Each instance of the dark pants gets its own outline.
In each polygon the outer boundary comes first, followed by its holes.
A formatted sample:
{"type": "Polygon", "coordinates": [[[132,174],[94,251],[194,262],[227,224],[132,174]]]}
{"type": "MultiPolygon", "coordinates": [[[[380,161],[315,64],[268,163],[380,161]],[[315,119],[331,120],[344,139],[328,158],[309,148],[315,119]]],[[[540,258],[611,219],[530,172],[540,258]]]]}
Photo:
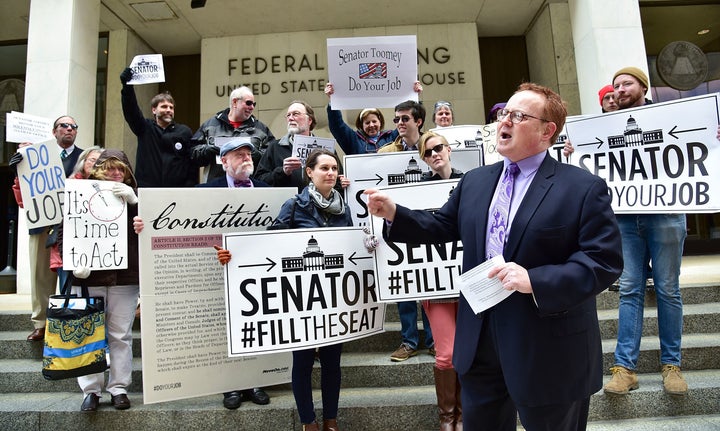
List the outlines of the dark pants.
{"type": "MultiPolygon", "coordinates": [[[[312,372],[316,348],[293,351],[292,385],[293,393],[301,422],[305,424],[312,423],[316,419],[312,396],[312,372]]],[[[339,396],[341,381],[340,361],[342,348],[342,344],[319,347],[319,357],[321,365],[321,389],[323,408],[323,418],[328,419],[337,418],[339,396]]]]}

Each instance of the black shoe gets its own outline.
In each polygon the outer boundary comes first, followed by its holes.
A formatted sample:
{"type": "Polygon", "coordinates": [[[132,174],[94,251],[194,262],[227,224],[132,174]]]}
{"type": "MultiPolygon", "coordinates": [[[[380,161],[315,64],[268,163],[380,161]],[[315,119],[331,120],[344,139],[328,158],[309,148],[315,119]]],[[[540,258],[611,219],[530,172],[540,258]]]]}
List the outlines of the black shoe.
{"type": "Polygon", "coordinates": [[[120,394],[115,396],[111,396],[111,403],[114,408],[118,410],[122,410],[129,409],[131,406],[130,401],[126,394],[120,394]]]}
{"type": "Polygon", "coordinates": [[[270,398],[264,390],[260,388],[255,388],[242,391],[243,398],[251,401],[255,404],[262,405],[266,405],[270,403],[270,398]]]}
{"type": "Polygon", "coordinates": [[[91,393],[86,395],[83,402],[81,406],[81,411],[88,412],[93,412],[97,410],[99,403],[100,398],[97,394],[91,393]]]}
{"type": "Polygon", "coordinates": [[[228,409],[236,409],[240,407],[242,402],[241,395],[240,391],[233,391],[231,392],[224,393],[223,406],[228,409]]]}

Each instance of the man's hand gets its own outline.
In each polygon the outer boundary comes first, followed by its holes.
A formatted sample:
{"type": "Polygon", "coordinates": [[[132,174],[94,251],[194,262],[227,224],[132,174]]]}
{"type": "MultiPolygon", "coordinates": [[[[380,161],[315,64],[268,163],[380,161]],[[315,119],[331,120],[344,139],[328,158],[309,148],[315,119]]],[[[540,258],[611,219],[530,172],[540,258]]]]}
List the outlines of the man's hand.
{"type": "Polygon", "coordinates": [[[284,173],[288,176],[292,175],[293,171],[298,170],[296,169],[301,169],[302,165],[301,160],[297,157],[289,157],[283,160],[283,169],[284,173]]]}
{"type": "Polygon", "coordinates": [[[219,246],[214,244],[213,248],[217,251],[217,258],[221,265],[225,265],[226,264],[231,260],[232,256],[229,250],[223,249],[219,246]]]}
{"type": "Polygon", "coordinates": [[[533,292],[532,287],[527,270],[523,267],[513,262],[509,262],[493,267],[488,273],[488,278],[498,277],[501,282],[504,289],[529,294],[533,292]]]}
{"type": "Polygon", "coordinates": [[[329,99],[331,95],[334,94],[334,87],[332,83],[327,83],[325,86],[324,91],[325,94],[329,99]]]}
{"type": "Polygon", "coordinates": [[[363,194],[368,195],[368,209],[371,215],[383,218],[388,221],[392,222],[396,213],[396,205],[388,195],[375,189],[366,189],[363,194]]]}
{"type": "Polygon", "coordinates": [[[564,157],[567,158],[573,153],[574,153],[574,148],[570,141],[569,140],[565,142],[562,152],[564,157]]]}
{"type": "Polygon", "coordinates": [[[132,81],[133,74],[132,69],[128,67],[124,69],[122,73],[120,75],[120,80],[123,85],[126,85],[131,79],[132,81]]]}

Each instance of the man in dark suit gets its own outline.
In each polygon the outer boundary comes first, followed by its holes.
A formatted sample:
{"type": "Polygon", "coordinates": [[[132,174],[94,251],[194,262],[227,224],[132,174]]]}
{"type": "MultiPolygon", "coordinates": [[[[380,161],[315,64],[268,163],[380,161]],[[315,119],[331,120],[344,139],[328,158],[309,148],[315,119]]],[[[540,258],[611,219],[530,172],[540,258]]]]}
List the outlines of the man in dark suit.
{"type": "MultiPolygon", "coordinates": [[[[239,137],[225,143],[220,150],[221,161],[225,175],[216,178],[208,182],[196,185],[196,187],[211,188],[220,188],[269,187],[269,185],[259,180],[251,178],[254,168],[252,155],[255,150],[250,137],[239,137]]],[[[249,400],[256,404],[264,405],[270,402],[269,395],[261,388],[255,388],[244,390],[238,390],[224,393],[223,406],[229,409],[236,409],[240,407],[243,400],[249,400]]]]}
{"type": "Polygon", "coordinates": [[[498,114],[497,148],[505,161],[468,171],[446,203],[437,213],[414,211],[394,204],[385,193],[368,190],[370,213],[386,219],[385,234],[389,240],[433,243],[461,239],[464,247],[463,268],[466,272],[491,257],[498,244],[506,262],[490,269],[488,277],[497,279],[513,294],[476,316],[464,295],[460,295],[453,363],[461,381],[464,428],[470,430],[515,431],[518,412],[525,430],[585,430],[590,396],[602,387],[602,353],[595,297],[618,277],[622,269],[621,241],[605,183],[602,179],[576,167],[559,163],[546,153],[565,123],[566,112],[563,102],[551,89],[527,83],[522,85],[498,114]],[[495,244],[498,213],[497,201],[506,189],[511,189],[503,238],[495,244]],[[513,173],[517,167],[519,171],[512,187],[507,187],[505,172],[513,173]]]}
{"type": "Polygon", "coordinates": [[[66,115],[60,117],[54,122],[53,129],[53,133],[60,148],[61,157],[66,178],[70,176],[77,161],[83,150],[74,145],[77,134],[78,125],[72,117],[66,115]]]}

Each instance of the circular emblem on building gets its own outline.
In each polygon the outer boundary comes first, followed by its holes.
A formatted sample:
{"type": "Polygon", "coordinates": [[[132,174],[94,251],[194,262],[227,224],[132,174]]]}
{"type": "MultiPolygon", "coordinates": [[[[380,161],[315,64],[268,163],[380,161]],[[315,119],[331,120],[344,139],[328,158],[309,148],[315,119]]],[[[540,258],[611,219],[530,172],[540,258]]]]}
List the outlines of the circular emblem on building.
{"type": "Polygon", "coordinates": [[[708,66],[707,57],[698,46],[686,41],[674,41],[665,46],[658,55],[657,60],[657,70],[661,78],[670,86],[675,89],[685,91],[693,89],[705,81],[708,73],[708,66]]]}

